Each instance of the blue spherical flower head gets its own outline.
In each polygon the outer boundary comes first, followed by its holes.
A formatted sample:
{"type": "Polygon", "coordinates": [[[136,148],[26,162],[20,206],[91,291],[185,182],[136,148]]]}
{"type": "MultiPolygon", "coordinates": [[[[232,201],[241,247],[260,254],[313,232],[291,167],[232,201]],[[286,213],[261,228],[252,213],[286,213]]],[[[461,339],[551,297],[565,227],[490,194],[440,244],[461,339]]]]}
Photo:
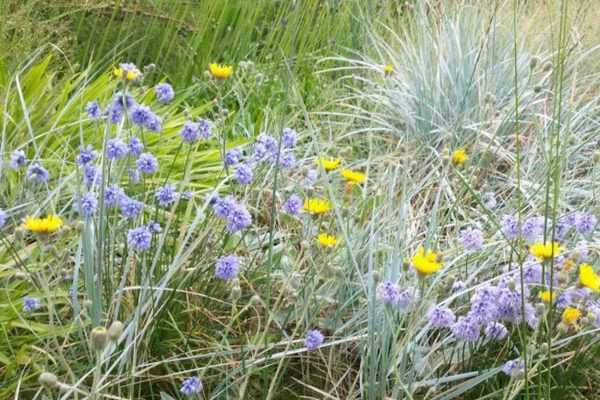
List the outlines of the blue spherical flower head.
{"type": "Polygon", "coordinates": [[[253,178],[253,171],[251,167],[247,164],[240,164],[236,169],[234,173],[234,177],[239,184],[246,185],[251,183],[253,178]]]}
{"type": "Polygon", "coordinates": [[[530,217],[524,221],[522,227],[521,232],[523,237],[527,242],[531,243],[537,241],[541,239],[544,233],[544,217],[530,217]]]}
{"type": "Polygon", "coordinates": [[[104,192],[104,205],[108,207],[112,207],[116,206],[124,195],[123,190],[119,186],[115,185],[111,185],[106,188],[104,192]]]}
{"type": "Polygon", "coordinates": [[[150,248],[151,243],[152,239],[152,235],[150,231],[146,226],[136,228],[128,230],[127,239],[128,245],[135,251],[142,252],[150,248]]]}
{"type": "Polygon", "coordinates": [[[148,153],[142,153],[136,161],[137,169],[141,172],[145,174],[151,174],[155,173],[158,169],[158,162],[156,158],[152,154],[148,153]]]}
{"type": "Polygon", "coordinates": [[[293,215],[297,215],[301,212],[303,204],[303,202],[301,198],[297,195],[296,194],[292,194],[283,205],[283,211],[288,214],[293,215]]]}
{"type": "Polygon", "coordinates": [[[160,224],[159,223],[154,221],[150,221],[147,225],[148,229],[153,233],[156,234],[162,232],[162,228],[160,224]]]}
{"type": "Polygon", "coordinates": [[[276,139],[272,136],[264,134],[260,134],[258,138],[257,139],[257,143],[263,144],[267,152],[270,156],[276,156],[279,151],[278,147],[278,143],[276,139]]]}
{"type": "Polygon", "coordinates": [[[129,150],[127,145],[122,139],[114,138],[116,139],[111,139],[107,141],[106,148],[106,155],[108,159],[115,160],[122,159],[127,155],[129,150]]]}
{"type": "Polygon", "coordinates": [[[155,93],[158,102],[165,104],[168,103],[174,98],[175,94],[175,93],[171,85],[167,83],[161,83],[157,85],[154,87],[155,93]]]}
{"type": "Polygon", "coordinates": [[[186,121],[183,126],[179,133],[183,141],[189,144],[193,143],[199,140],[200,136],[200,128],[199,124],[194,122],[186,121]]]}
{"type": "Polygon", "coordinates": [[[39,299],[28,296],[23,297],[23,311],[27,313],[29,313],[38,310],[41,306],[39,299]]]}
{"type": "Polygon", "coordinates": [[[137,104],[134,98],[130,94],[126,94],[122,92],[117,92],[113,97],[113,102],[112,104],[122,109],[126,109],[128,110],[132,108],[137,104]]]}
{"type": "Polygon", "coordinates": [[[162,129],[162,120],[160,117],[153,113],[151,113],[146,121],[145,120],[144,127],[149,131],[157,133],[161,131],[162,129]]]}
{"type": "Polygon", "coordinates": [[[199,134],[200,138],[206,140],[210,138],[212,134],[213,124],[209,121],[204,119],[200,119],[198,120],[199,130],[199,134]]]}
{"type": "Polygon", "coordinates": [[[138,138],[136,137],[132,137],[128,145],[128,149],[131,154],[136,157],[139,157],[142,153],[144,149],[144,145],[142,141],[138,138]]]}
{"type": "Polygon", "coordinates": [[[33,181],[37,183],[45,183],[49,180],[50,176],[49,172],[39,163],[35,162],[29,166],[27,172],[26,176],[28,180],[33,181]]]}
{"type": "Polygon", "coordinates": [[[76,162],[80,165],[85,165],[97,159],[98,154],[97,153],[91,145],[87,145],[86,147],[80,146],[80,150],[79,154],[76,158],[76,162]]]}
{"type": "Polygon", "coordinates": [[[140,126],[144,126],[146,122],[150,117],[152,113],[151,109],[149,107],[142,105],[135,105],[132,109],[130,113],[130,118],[134,124],[140,126]]]}
{"type": "Polygon", "coordinates": [[[295,157],[293,153],[285,153],[280,155],[280,163],[283,169],[290,169],[294,167],[296,162],[296,161],[295,157]]]}
{"type": "Polygon", "coordinates": [[[107,108],[106,113],[107,119],[109,123],[116,124],[120,123],[123,119],[123,107],[121,106],[117,103],[114,102],[107,108]]]}
{"type": "Polygon", "coordinates": [[[7,213],[3,210],[0,209],[0,228],[4,227],[7,221],[8,215],[7,217],[7,213]]]}
{"type": "Polygon", "coordinates": [[[27,161],[25,153],[23,150],[15,150],[11,155],[9,166],[13,169],[17,170],[25,165],[27,161]]]}
{"type": "Polygon", "coordinates": [[[457,340],[461,340],[467,342],[475,342],[479,339],[480,335],[480,327],[478,323],[474,318],[466,316],[461,316],[451,327],[452,334],[457,340]]]}
{"type": "Polygon", "coordinates": [[[431,325],[436,328],[445,328],[450,327],[454,323],[456,318],[455,315],[451,309],[445,306],[436,306],[428,310],[427,317],[431,325]]]}
{"type": "Polygon", "coordinates": [[[178,198],[178,194],[175,190],[174,186],[170,184],[166,185],[155,190],[155,197],[159,205],[163,207],[167,207],[173,204],[178,198]]]}
{"type": "Polygon", "coordinates": [[[518,237],[520,233],[520,229],[517,218],[511,215],[505,215],[501,221],[501,230],[505,237],[509,240],[514,240],[518,237]]]}
{"type": "Polygon", "coordinates": [[[319,330],[314,329],[308,331],[306,336],[304,342],[305,347],[310,351],[313,351],[323,344],[324,340],[324,336],[323,335],[319,330]]]}
{"type": "Polygon", "coordinates": [[[227,217],[226,229],[231,233],[235,233],[241,231],[250,225],[252,221],[251,215],[243,204],[237,204],[231,211],[227,217]]]}
{"type": "Polygon", "coordinates": [[[215,274],[217,278],[224,280],[232,280],[237,277],[239,270],[239,260],[237,256],[232,255],[228,255],[219,258],[216,262],[215,267],[215,274]]]}
{"type": "Polygon", "coordinates": [[[240,150],[236,148],[233,148],[226,153],[225,156],[224,162],[225,166],[231,166],[236,164],[241,160],[242,154],[240,150]]]}
{"type": "Polygon", "coordinates": [[[584,214],[579,214],[576,219],[574,225],[577,232],[582,235],[586,235],[591,234],[594,230],[597,224],[597,219],[595,215],[586,213],[584,214]]]}
{"type": "Polygon", "coordinates": [[[92,192],[88,192],[82,196],[79,202],[79,209],[81,214],[86,217],[91,217],[95,213],[97,208],[98,202],[96,195],[92,192]]]}
{"type": "Polygon", "coordinates": [[[478,229],[472,228],[468,228],[460,231],[459,241],[462,247],[469,252],[475,252],[480,250],[483,246],[484,241],[482,232],[478,229]]]}
{"type": "Polygon", "coordinates": [[[387,280],[382,282],[378,284],[376,290],[376,297],[386,305],[395,306],[398,302],[400,295],[400,290],[399,286],[395,283],[391,281],[387,280]]]}
{"type": "Polygon", "coordinates": [[[140,214],[143,209],[143,203],[129,197],[125,195],[121,195],[119,200],[119,204],[121,212],[124,217],[128,219],[134,219],[140,214]]]}
{"type": "Polygon", "coordinates": [[[281,137],[283,147],[288,149],[293,148],[296,146],[297,142],[297,136],[296,131],[290,128],[284,128],[284,129],[282,133],[282,139],[281,137]]]}
{"type": "Polygon", "coordinates": [[[89,118],[93,119],[97,119],[101,117],[102,113],[102,112],[99,105],[97,101],[90,101],[92,102],[88,102],[85,108],[85,110],[89,118]]]}
{"type": "Polygon", "coordinates": [[[230,195],[223,198],[216,198],[212,197],[209,201],[214,201],[213,205],[213,209],[217,217],[224,219],[228,218],[232,211],[237,205],[237,203],[234,197],[230,195]]]}
{"type": "Polygon", "coordinates": [[[486,325],[484,332],[485,335],[488,339],[496,341],[501,341],[507,336],[508,332],[507,328],[501,323],[497,322],[491,322],[486,325]]]}
{"type": "Polygon", "coordinates": [[[518,378],[524,374],[525,366],[524,361],[520,359],[511,360],[506,362],[502,368],[502,372],[511,377],[518,378]]]}
{"type": "Polygon", "coordinates": [[[203,386],[199,377],[191,377],[184,380],[179,391],[186,396],[191,396],[197,394],[201,392],[203,388],[203,386]]]}

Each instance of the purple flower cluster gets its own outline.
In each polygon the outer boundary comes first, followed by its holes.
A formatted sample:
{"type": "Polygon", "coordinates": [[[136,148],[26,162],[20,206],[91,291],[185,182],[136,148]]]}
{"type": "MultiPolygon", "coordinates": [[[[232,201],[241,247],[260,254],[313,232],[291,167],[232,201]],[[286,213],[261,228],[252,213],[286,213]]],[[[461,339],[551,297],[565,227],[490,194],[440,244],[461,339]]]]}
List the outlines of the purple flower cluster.
{"type": "Polygon", "coordinates": [[[530,243],[538,241],[543,237],[544,231],[544,217],[535,216],[526,219],[523,223],[521,229],[521,234],[526,242],[530,243]]]}
{"type": "Polygon", "coordinates": [[[288,214],[293,215],[297,215],[301,212],[303,204],[302,200],[298,195],[294,194],[292,194],[286,201],[283,205],[283,211],[288,214]]]}
{"type": "Polygon", "coordinates": [[[24,296],[23,299],[23,312],[29,313],[37,310],[42,307],[41,306],[39,299],[32,297],[28,296],[24,296]]]}
{"type": "Polygon", "coordinates": [[[236,148],[234,148],[226,152],[224,162],[225,166],[231,166],[236,164],[241,161],[242,155],[242,154],[240,150],[236,148]]]}
{"type": "Polygon", "coordinates": [[[27,161],[25,153],[23,150],[16,150],[11,154],[11,158],[9,164],[10,167],[15,170],[25,166],[25,165],[27,161]]]}
{"type": "Polygon", "coordinates": [[[175,189],[174,185],[167,184],[163,186],[156,189],[155,194],[155,198],[160,206],[165,207],[171,206],[172,204],[176,202],[179,197],[179,193],[175,189]]]}
{"type": "Polygon", "coordinates": [[[150,247],[152,239],[152,234],[146,225],[140,227],[128,230],[127,238],[127,242],[130,247],[135,251],[142,252],[146,250],[150,247]]]}
{"type": "Polygon", "coordinates": [[[124,111],[132,109],[136,104],[135,100],[131,95],[120,92],[118,92],[114,95],[112,103],[108,107],[106,111],[107,118],[110,123],[116,124],[120,123],[123,119],[124,111]]]}
{"type": "Polygon", "coordinates": [[[144,145],[140,139],[136,137],[132,137],[128,145],[128,149],[131,155],[138,157],[141,155],[144,149],[144,145]]]}
{"type": "Polygon", "coordinates": [[[484,241],[482,232],[478,229],[472,228],[468,228],[461,231],[459,237],[459,241],[462,247],[469,252],[475,252],[480,250],[483,246],[484,241]]]}
{"type": "Polygon", "coordinates": [[[90,164],[86,164],[83,169],[83,176],[85,185],[89,188],[93,186],[99,185],[102,181],[102,173],[100,168],[90,164]]]}
{"type": "Polygon", "coordinates": [[[467,342],[475,342],[479,339],[480,335],[480,326],[478,322],[473,317],[469,316],[461,316],[451,327],[452,334],[456,339],[461,340],[467,342]]]}
{"type": "Polygon", "coordinates": [[[379,283],[376,289],[376,297],[385,304],[392,306],[403,312],[408,310],[416,298],[416,291],[413,287],[409,287],[402,292],[397,283],[387,280],[379,283]]]}
{"type": "Polygon", "coordinates": [[[49,172],[38,162],[35,162],[28,167],[26,175],[27,179],[37,183],[45,183],[49,180],[50,176],[49,172]]]}
{"type": "Polygon", "coordinates": [[[290,128],[284,128],[282,132],[282,136],[281,138],[283,147],[286,148],[290,149],[295,147],[297,143],[297,135],[296,131],[290,128]]]}
{"type": "Polygon", "coordinates": [[[203,386],[199,377],[191,377],[184,380],[180,388],[181,393],[186,396],[191,396],[197,394],[201,392],[203,388],[203,386]]]}
{"type": "Polygon", "coordinates": [[[234,177],[239,184],[246,185],[251,183],[253,178],[253,171],[250,165],[251,164],[245,163],[247,164],[240,164],[236,169],[234,173],[234,177]]]}
{"type": "Polygon", "coordinates": [[[108,140],[106,147],[106,157],[109,159],[116,160],[124,158],[128,153],[129,149],[127,145],[123,140],[116,138],[108,140]]]}
{"type": "Polygon", "coordinates": [[[134,219],[140,214],[144,207],[143,203],[137,200],[131,198],[123,194],[119,197],[119,205],[121,213],[125,218],[130,219],[134,219]]]}
{"type": "Polygon", "coordinates": [[[155,132],[160,132],[162,128],[162,122],[161,118],[152,111],[149,107],[141,105],[134,105],[130,113],[130,117],[133,123],[138,126],[143,127],[150,131],[155,132]]]}
{"type": "Polygon", "coordinates": [[[522,359],[514,359],[516,360],[511,360],[505,363],[502,368],[502,372],[511,377],[517,378],[523,375],[525,367],[524,363],[522,359]]]}
{"type": "Polygon", "coordinates": [[[323,335],[319,330],[314,329],[308,331],[306,336],[304,342],[305,347],[310,351],[313,351],[323,344],[324,340],[324,336],[323,335]]]}
{"type": "Polygon", "coordinates": [[[98,204],[97,195],[91,192],[87,192],[89,193],[84,194],[79,201],[79,210],[82,215],[86,217],[91,217],[96,211],[98,204]]]}
{"type": "Polygon", "coordinates": [[[227,196],[222,198],[211,199],[215,215],[220,218],[226,220],[226,227],[229,232],[233,233],[241,231],[250,225],[252,221],[252,217],[244,205],[238,202],[231,196],[227,196]]]}
{"type": "Polygon", "coordinates": [[[4,227],[7,221],[8,216],[6,212],[5,211],[0,209],[0,228],[4,227]]]}
{"type": "Polygon", "coordinates": [[[123,191],[118,185],[112,185],[105,188],[104,195],[104,206],[111,207],[116,206],[124,195],[123,191]]]}
{"type": "Polygon", "coordinates": [[[226,280],[232,280],[236,278],[239,271],[239,260],[237,256],[230,255],[220,257],[216,262],[215,267],[215,274],[219,279],[226,280]]]}
{"type": "Polygon", "coordinates": [[[85,110],[89,118],[93,119],[97,119],[101,117],[102,113],[102,112],[99,105],[97,101],[91,101],[86,104],[85,110]]]}
{"type": "Polygon", "coordinates": [[[168,103],[174,98],[175,94],[175,93],[171,85],[167,83],[161,83],[157,85],[156,85],[154,89],[156,97],[158,101],[159,102],[164,104],[168,103]]]}
{"type": "Polygon", "coordinates": [[[86,165],[96,160],[98,155],[91,145],[87,145],[86,147],[80,146],[80,150],[79,154],[76,158],[76,162],[80,165],[86,165]]]}
{"type": "Polygon", "coordinates": [[[150,153],[142,153],[136,161],[136,165],[138,170],[142,173],[147,174],[151,174],[155,173],[158,169],[158,162],[156,158],[150,153]]]}
{"type": "Polygon", "coordinates": [[[449,308],[445,306],[436,306],[428,310],[427,317],[431,325],[435,328],[444,328],[449,327],[455,322],[456,318],[454,312],[449,308]]]}

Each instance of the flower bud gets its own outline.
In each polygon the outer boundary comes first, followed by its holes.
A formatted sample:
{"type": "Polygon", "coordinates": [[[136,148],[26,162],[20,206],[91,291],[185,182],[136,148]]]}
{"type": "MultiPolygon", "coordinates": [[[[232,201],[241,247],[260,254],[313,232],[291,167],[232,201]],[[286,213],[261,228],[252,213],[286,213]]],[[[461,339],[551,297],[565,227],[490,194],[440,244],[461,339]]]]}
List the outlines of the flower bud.
{"type": "Polygon", "coordinates": [[[546,343],[542,343],[539,348],[540,353],[544,354],[548,352],[549,348],[548,344],[546,343]]]}
{"type": "Polygon", "coordinates": [[[123,333],[124,329],[124,324],[120,321],[116,320],[111,324],[108,330],[108,336],[111,341],[117,341],[123,333]]]}
{"type": "Polygon", "coordinates": [[[533,88],[534,92],[536,93],[540,93],[542,90],[543,89],[541,85],[535,85],[533,88]]]}
{"type": "Polygon", "coordinates": [[[542,303],[537,303],[535,307],[536,311],[536,314],[540,315],[544,313],[545,311],[545,305],[542,303]]]}
{"type": "Polygon", "coordinates": [[[373,277],[374,283],[377,284],[381,281],[381,274],[377,271],[373,271],[372,275],[373,277]]]}
{"type": "Polygon", "coordinates": [[[541,61],[539,57],[535,56],[534,56],[530,59],[530,63],[529,65],[531,69],[534,69],[540,62],[541,61]]]}
{"type": "Polygon", "coordinates": [[[39,376],[38,381],[41,385],[47,388],[53,388],[57,387],[58,383],[58,380],[55,374],[47,372],[44,372],[39,376]]]}
{"type": "Polygon", "coordinates": [[[253,295],[250,300],[250,303],[254,305],[258,305],[261,304],[261,300],[259,295],[253,295]]]}
{"type": "Polygon", "coordinates": [[[242,290],[239,284],[239,280],[238,282],[237,279],[232,288],[230,296],[231,296],[231,300],[234,302],[236,302],[240,299],[242,294],[242,290]]]}
{"type": "Polygon", "coordinates": [[[543,67],[544,72],[546,72],[550,71],[553,67],[553,65],[551,61],[549,61],[545,63],[543,67]]]}
{"type": "Polygon", "coordinates": [[[92,330],[90,338],[91,340],[91,346],[94,351],[101,352],[106,347],[108,340],[108,335],[107,330],[103,327],[97,327],[92,330]]]}

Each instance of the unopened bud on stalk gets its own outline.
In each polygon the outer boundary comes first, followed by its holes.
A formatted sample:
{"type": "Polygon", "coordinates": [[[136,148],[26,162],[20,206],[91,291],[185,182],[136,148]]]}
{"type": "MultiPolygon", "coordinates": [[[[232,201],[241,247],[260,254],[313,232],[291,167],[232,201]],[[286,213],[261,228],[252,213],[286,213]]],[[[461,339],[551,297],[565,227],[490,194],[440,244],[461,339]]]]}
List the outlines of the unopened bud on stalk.
{"type": "Polygon", "coordinates": [[[542,92],[543,87],[542,86],[538,84],[539,85],[535,85],[533,89],[535,93],[539,93],[542,92]]]}
{"type": "Polygon", "coordinates": [[[534,56],[530,59],[530,63],[529,65],[531,69],[534,69],[540,62],[541,61],[539,57],[538,56],[534,56]]]}
{"type": "Polygon", "coordinates": [[[91,348],[97,352],[101,352],[106,347],[108,340],[108,335],[107,330],[103,327],[97,327],[92,330],[90,338],[91,342],[91,348]]]}
{"type": "Polygon", "coordinates": [[[240,286],[239,281],[236,280],[232,288],[231,293],[230,295],[233,302],[237,302],[241,297],[242,293],[242,290],[240,286]]]}
{"type": "Polygon", "coordinates": [[[124,325],[121,321],[115,320],[117,321],[113,321],[108,330],[108,336],[111,341],[117,341],[123,333],[124,329],[124,325]]]}
{"type": "Polygon", "coordinates": [[[44,372],[39,376],[38,381],[41,385],[47,388],[53,388],[57,387],[58,383],[58,380],[55,374],[47,372],[44,372]]]}
{"type": "Polygon", "coordinates": [[[539,349],[540,353],[547,353],[549,349],[549,348],[548,344],[544,342],[544,343],[541,344],[539,349]]]}
{"type": "Polygon", "coordinates": [[[381,276],[379,272],[377,271],[373,271],[372,275],[373,277],[374,283],[377,284],[381,281],[381,276]]]}
{"type": "Polygon", "coordinates": [[[535,307],[536,311],[537,314],[540,315],[544,313],[545,311],[545,305],[542,303],[537,303],[535,307]]]}
{"type": "Polygon", "coordinates": [[[551,61],[549,61],[545,63],[543,68],[544,72],[546,72],[550,71],[553,67],[553,65],[551,61]]]}
{"type": "Polygon", "coordinates": [[[250,303],[254,305],[259,305],[261,302],[260,296],[255,294],[255,295],[252,296],[250,300],[250,303]]]}

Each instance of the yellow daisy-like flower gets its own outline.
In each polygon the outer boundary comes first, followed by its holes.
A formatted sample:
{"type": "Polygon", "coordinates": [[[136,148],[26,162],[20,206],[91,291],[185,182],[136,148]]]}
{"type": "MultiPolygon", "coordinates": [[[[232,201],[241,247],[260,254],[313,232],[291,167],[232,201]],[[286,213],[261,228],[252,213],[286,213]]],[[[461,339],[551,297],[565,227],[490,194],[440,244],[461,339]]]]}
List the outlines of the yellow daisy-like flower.
{"type": "Polygon", "coordinates": [[[315,160],[315,163],[319,166],[320,166],[327,171],[330,171],[335,169],[340,165],[341,161],[342,160],[338,158],[332,159],[334,158],[326,158],[322,157],[315,160]]]}
{"type": "Polygon", "coordinates": [[[356,184],[360,184],[364,182],[367,176],[363,173],[358,171],[353,171],[348,169],[344,169],[343,171],[342,169],[341,175],[345,178],[348,183],[356,184]]]}
{"type": "Polygon", "coordinates": [[[539,242],[534,244],[530,248],[530,253],[540,261],[546,261],[550,260],[555,257],[556,257],[560,254],[561,250],[559,243],[555,242],[543,243],[539,242]]]}
{"type": "Polygon", "coordinates": [[[25,218],[24,222],[23,227],[28,230],[35,233],[51,233],[55,232],[61,228],[63,224],[62,220],[59,216],[55,215],[49,215],[44,218],[36,218],[29,216],[25,218]]]}
{"type": "Polygon", "coordinates": [[[387,64],[383,66],[383,70],[384,74],[389,75],[393,73],[394,69],[392,64],[387,64]]]}
{"type": "Polygon", "coordinates": [[[540,300],[546,303],[549,303],[553,301],[554,297],[552,293],[548,290],[544,290],[539,293],[539,296],[540,300]]]}
{"type": "Polygon", "coordinates": [[[135,68],[127,69],[120,66],[119,67],[115,67],[113,70],[113,75],[118,78],[127,80],[128,81],[132,81],[138,78],[141,74],[141,72],[135,68]]]}
{"type": "Polygon", "coordinates": [[[596,273],[591,265],[587,264],[581,264],[579,268],[579,280],[580,284],[588,288],[594,290],[592,291],[600,292],[600,276],[596,273]]]}
{"type": "Polygon", "coordinates": [[[421,275],[428,275],[437,272],[442,266],[441,258],[437,253],[430,249],[426,252],[423,246],[418,248],[416,253],[411,260],[412,264],[417,271],[421,275]]]}
{"type": "Polygon", "coordinates": [[[458,166],[462,166],[468,159],[469,158],[466,150],[467,149],[461,148],[454,151],[451,156],[451,161],[453,165],[458,166]]]}
{"type": "Polygon", "coordinates": [[[336,236],[330,235],[326,233],[322,233],[317,236],[317,240],[322,246],[327,247],[334,247],[338,244],[338,240],[336,236]]]}
{"type": "Polygon", "coordinates": [[[567,307],[563,312],[562,317],[562,321],[567,325],[571,325],[575,323],[582,315],[582,313],[579,309],[572,307],[567,307]]]}
{"type": "Polygon", "coordinates": [[[304,201],[303,208],[304,211],[310,214],[322,214],[327,212],[331,210],[332,206],[330,201],[324,199],[316,198],[309,198],[304,201]]]}
{"type": "Polygon", "coordinates": [[[220,80],[224,80],[229,78],[233,73],[233,66],[214,63],[210,63],[212,64],[209,64],[209,71],[213,78],[220,80]]]}

